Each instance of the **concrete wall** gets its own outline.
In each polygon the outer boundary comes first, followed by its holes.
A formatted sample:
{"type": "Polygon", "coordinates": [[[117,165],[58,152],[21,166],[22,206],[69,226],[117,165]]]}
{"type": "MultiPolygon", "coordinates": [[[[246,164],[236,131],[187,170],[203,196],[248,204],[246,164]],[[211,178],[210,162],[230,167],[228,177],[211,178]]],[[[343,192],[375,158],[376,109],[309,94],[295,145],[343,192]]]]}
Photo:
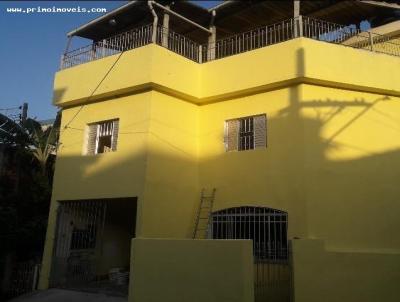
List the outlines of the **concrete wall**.
{"type": "MultiPolygon", "coordinates": [[[[63,110],[60,137],[60,145],[57,156],[48,224],[40,284],[42,288],[47,287],[50,270],[57,214],[58,201],[69,200],[133,197],[138,197],[138,212],[141,212],[144,190],[145,175],[146,171],[147,137],[150,124],[150,106],[151,92],[126,96],[113,99],[106,102],[98,102],[82,107],[73,107],[63,110]],[[89,123],[112,119],[119,118],[119,137],[116,152],[91,155],[84,155],[85,137],[85,132],[89,123]]],[[[136,221],[140,228],[140,221],[136,221]]],[[[142,215],[137,215],[139,220],[142,215]]]]}
{"type": "Polygon", "coordinates": [[[400,228],[400,223],[398,219],[400,188],[396,181],[400,176],[400,98],[355,91],[302,84],[288,88],[250,95],[202,106],[200,111],[199,146],[199,170],[201,187],[217,187],[214,210],[243,205],[264,206],[287,211],[289,218],[289,237],[312,238],[325,238],[329,247],[400,249],[400,237],[393,237],[392,232],[400,228]],[[225,152],[223,138],[225,120],[263,113],[267,114],[267,148],[240,152],[225,152]],[[341,217],[339,223],[335,217],[341,217]]]}
{"type": "Polygon", "coordinates": [[[199,204],[201,188],[217,188],[214,210],[243,205],[264,206],[286,211],[289,216],[289,237],[324,238],[329,248],[381,249],[400,249],[400,237],[391,235],[400,228],[398,219],[400,188],[397,183],[400,176],[400,84],[400,58],[301,38],[203,64],[197,64],[156,45],[151,45],[125,52],[110,73],[87,103],[88,97],[118,56],[109,57],[58,72],[55,81],[55,104],[63,107],[61,142],[57,160],[42,274],[42,287],[46,287],[53,244],[57,201],[93,198],[138,197],[137,226],[137,237],[190,238],[194,225],[194,215],[199,204]],[[224,152],[224,120],[265,113],[267,117],[267,148],[240,152],[224,152]],[[86,124],[114,118],[120,118],[118,151],[83,157],[86,124]],[[83,107],[74,105],[82,102],[83,107]]]}
{"type": "Polygon", "coordinates": [[[168,237],[177,238],[190,238],[194,227],[195,214],[200,200],[200,192],[198,178],[198,118],[199,106],[190,103],[169,95],[153,91],[151,101],[151,114],[148,141],[143,209],[141,213],[144,222],[140,227],[140,231],[137,235],[142,237],[163,238],[168,237]]]}
{"type": "Polygon", "coordinates": [[[274,89],[304,82],[335,87],[363,90],[378,93],[384,93],[400,96],[400,85],[396,79],[400,77],[400,59],[396,57],[313,40],[304,37],[277,44],[202,64],[195,63],[160,46],[152,44],[125,52],[121,56],[115,55],[60,71],[55,74],[53,104],[63,107],[87,102],[87,96],[91,94],[90,101],[108,98],[112,96],[153,89],[178,96],[191,102],[201,104],[243,94],[257,92],[267,89],[274,89]],[[99,87],[96,87],[114,63],[114,67],[99,87]]]}
{"type": "Polygon", "coordinates": [[[311,302],[316,301],[337,302],[351,302],[355,301],[372,302],[395,302],[399,301],[400,268],[400,250],[388,252],[369,250],[326,250],[323,240],[292,240],[294,287],[294,302],[311,302]]]}
{"type": "Polygon", "coordinates": [[[156,239],[133,239],[132,244],[130,284],[129,302],[175,302],[179,301],[202,302],[254,302],[252,243],[247,240],[188,240],[156,239]]]}

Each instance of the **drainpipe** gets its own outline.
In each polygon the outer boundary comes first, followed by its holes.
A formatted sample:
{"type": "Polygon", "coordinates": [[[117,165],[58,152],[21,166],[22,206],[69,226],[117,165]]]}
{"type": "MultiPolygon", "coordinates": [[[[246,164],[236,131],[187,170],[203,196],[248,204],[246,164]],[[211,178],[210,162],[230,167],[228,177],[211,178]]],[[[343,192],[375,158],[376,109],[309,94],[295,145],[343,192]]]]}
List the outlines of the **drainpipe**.
{"type": "Polygon", "coordinates": [[[212,13],[210,25],[210,33],[211,33],[208,39],[208,52],[207,56],[209,61],[213,60],[215,59],[216,41],[216,28],[214,24],[215,17],[216,15],[216,11],[214,10],[213,9],[212,13]]]}
{"type": "Polygon", "coordinates": [[[149,0],[148,3],[148,5],[153,16],[153,21],[152,38],[152,43],[156,43],[157,34],[158,18],[158,17],[153,7],[152,2],[154,1],[149,0]]]}

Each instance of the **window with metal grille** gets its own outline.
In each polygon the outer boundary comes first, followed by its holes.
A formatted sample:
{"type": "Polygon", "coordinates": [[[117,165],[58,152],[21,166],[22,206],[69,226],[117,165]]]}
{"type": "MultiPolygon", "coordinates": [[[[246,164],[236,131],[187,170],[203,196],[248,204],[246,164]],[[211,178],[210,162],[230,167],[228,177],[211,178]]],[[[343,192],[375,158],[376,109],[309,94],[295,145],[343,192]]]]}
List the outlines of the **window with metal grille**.
{"type": "Polygon", "coordinates": [[[86,154],[96,154],[109,152],[116,151],[117,147],[118,134],[119,124],[119,120],[113,120],[109,121],[105,121],[88,125],[88,130],[87,147],[86,154]]]}
{"type": "Polygon", "coordinates": [[[238,150],[247,150],[254,149],[254,118],[252,117],[249,117],[245,118],[239,119],[240,126],[239,127],[239,139],[238,150]]]}
{"type": "Polygon", "coordinates": [[[286,260],[288,256],[287,225],[287,213],[278,210],[262,207],[246,207],[229,208],[212,213],[210,223],[210,236],[214,239],[251,239],[253,242],[253,251],[256,259],[277,260],[286,260]]]}
{"type": "Polygon", "coordinates": [[[97,226],[95,225],[89,225],[91,224],[87,225],[83,228],[78,228],[74,225],[73,228],[71,236],[71,244],[70,248],[71,250],[82,249],[94,249],[96,246],[96,232],[97,226]]]}
{"type": "Polygon", "coordinates": [[[266,125],[266,114],[252,116],[229,120],[225,122],[225,136],[224,138],[226,151],[237,151],[250,150],[262,147],[266,147],[267,138],[266,125]]]}

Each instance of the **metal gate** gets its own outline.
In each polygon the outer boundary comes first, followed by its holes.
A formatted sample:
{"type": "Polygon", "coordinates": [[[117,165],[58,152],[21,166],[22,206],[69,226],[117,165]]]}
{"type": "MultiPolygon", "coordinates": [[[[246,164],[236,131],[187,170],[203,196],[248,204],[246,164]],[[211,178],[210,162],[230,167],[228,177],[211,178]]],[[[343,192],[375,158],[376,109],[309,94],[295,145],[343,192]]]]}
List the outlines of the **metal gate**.
{"type": "Polygon", "coordinates": [[[255,301],[273,301],[286,302],[290,301],[291,283],[291,271],[289,265],[289,252],[287,236],[287,226],[288,220],[287,213],[277,210],[264,207],[252,207],[246,206],[221,210],[212,213],[210,223],[210,237],[214,239],[252,239],[253,243],[254,263],[255,301]]]}
{"type": "Polygon", "coordinates": [[[85,200],[81,201],[68,201],[60,202],[58,209],[56,234],[54,244],[52,268],[50,278],[50,286],[55,287],[69,287],[80,286],[95,280],[97,275],[96,272],[96,260],[101,254],[102,250],[102,240],[106,214],[106,202],[101,200],[85,200]]]}

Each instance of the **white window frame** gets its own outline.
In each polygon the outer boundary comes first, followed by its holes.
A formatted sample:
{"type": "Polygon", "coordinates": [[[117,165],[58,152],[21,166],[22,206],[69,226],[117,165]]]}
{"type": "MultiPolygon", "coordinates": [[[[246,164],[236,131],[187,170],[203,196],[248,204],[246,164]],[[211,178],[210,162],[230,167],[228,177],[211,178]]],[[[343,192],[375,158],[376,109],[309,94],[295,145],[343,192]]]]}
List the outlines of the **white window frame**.
{"type": "Polygon", "coordinates": [[[107,120],[109,121],[104,121],[97,123],[96,131],[96,135],[95,154],[108,153],[106,152],[98,152],[100,138],[103,137],[107,136],[111,136],[111,144],[110,148],[111,150],[114,139],[113,131],[114,127],[114,120],[107,120]]]}
{"type": "Polygon", "coordinates": [[[104,153],[108,153],[117,151],[117,147],[119,130],[119,123],[120,119],[118,118],[116,119],[104,120],[88,124],[85,129],[84,137],[83,152],[84,155],[95,155],[104,153]],[[110,149],[105,152],[99,152],[101,138],[105,136],[111,136],[111,145],[110,149]]]}
{"type": "Polygon", "coordinates": [[[226,152],[239,151],[248,151],[257,149],[261,147],[266,148],[267,146],[267,117],[265,113],[260,114],[245,116],[232,119],[225,120],[224,127],[224,146],[226,152]],[[253,129],[253,147],[248,149],[240,149],[241,139],[240,135],[241,131],[241,120],[248,120],[252,119],[253,129]],[[257,138],[260,138],[260,132],[256,132],[257,128],[255,119],[258,117],[264,117],[265,122],[263,131],[265,136],[262,146],[256,144],[258,142],[257,138]],[[237,122],[236,131],[237,131],[236,136],[236,146],[232,149],[230,149],[229,142],[229,123],[234,121],[237,122]]]}

